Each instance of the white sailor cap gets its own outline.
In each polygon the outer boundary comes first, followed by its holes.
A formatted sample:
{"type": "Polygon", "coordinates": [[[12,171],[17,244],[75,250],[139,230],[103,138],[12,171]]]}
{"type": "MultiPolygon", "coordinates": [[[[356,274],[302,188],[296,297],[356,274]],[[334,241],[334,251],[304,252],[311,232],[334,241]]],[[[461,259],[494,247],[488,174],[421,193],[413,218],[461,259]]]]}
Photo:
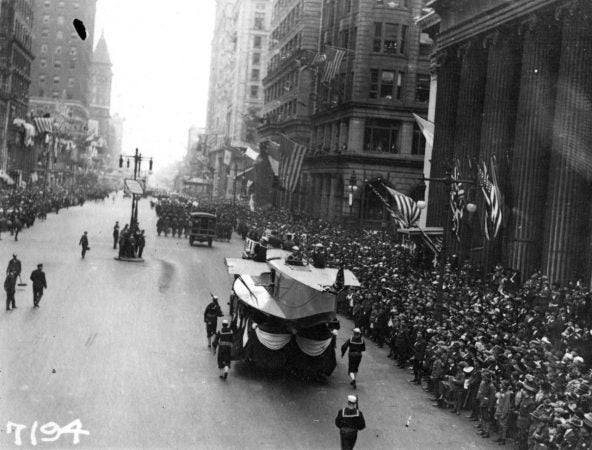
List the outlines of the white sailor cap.
{"type": "Polygon", "coordinates": [[[223,319],[225,320],[222,320],[222,324],[224,325],[228,325],[229,323],[227,319],[223,319]]]}
{"type": "Polygon", "coordinates": [[[348,398],[348,402],[352,403],[356,403],[357,401],[357,397],[354,395],[348,395],[347,400],[348,398]]]}
{"type": "Polygon", "coordinates": [[[356,333],[361,333],[361,332],[360,328],[354,328],[353,332],[356,333]]]}

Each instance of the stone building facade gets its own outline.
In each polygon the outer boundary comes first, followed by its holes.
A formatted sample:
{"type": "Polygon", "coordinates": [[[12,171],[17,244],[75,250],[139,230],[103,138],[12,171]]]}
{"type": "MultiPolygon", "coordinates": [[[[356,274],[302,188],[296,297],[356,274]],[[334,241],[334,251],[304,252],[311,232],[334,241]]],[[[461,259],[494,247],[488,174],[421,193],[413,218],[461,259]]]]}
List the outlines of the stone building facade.
{"type": "MultiPolygon", "coordinates": [[[[487,160],[494,156],[499,163],[498,176],[503,199],[504,221],[498,238],[489,241],[485,239],[477,216],[466,224],[459,251],[490,268],[497,261],[519,270],[523,278],[540,268],[553,281],[563,283],[580,279],[590,282],[592,270],[591,184],[592,91],[592,5],[587,1],[519,0],[508,2],[501,0],[469,0],[454,2],[434,0],[428,3],[440,17],[435,54],[437,65],[437,91],[432,176],[442,176],[451,158],[459,158],[466,176],[471,176],[470,160],[487,160]]],[[[430,186],[428,225],[442,225],[447,218],[448,200],[446,187],[430,186]]],[[[484,206],[480,199],[478,216],[483,214],[484,206]]]]}

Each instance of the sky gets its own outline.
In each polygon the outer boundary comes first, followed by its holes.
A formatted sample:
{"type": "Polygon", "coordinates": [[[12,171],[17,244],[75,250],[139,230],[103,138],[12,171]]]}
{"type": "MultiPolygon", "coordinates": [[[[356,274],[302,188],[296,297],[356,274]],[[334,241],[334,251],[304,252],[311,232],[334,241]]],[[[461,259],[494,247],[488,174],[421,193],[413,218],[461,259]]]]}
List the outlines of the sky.
{"type": "Polygon", "coordinates": [[[98,0],[95,27],[95,46],[103,30],[111,58],[113,74],[111,104],[111,115],[117,113],[125,118],[123,144],[123,154],[132,154],[136,146],[144,156],[153,157],[155,171],[183,157],[187,144],[188,128],[193,125],[205,127],[210,56],[210,50],[215,18],[215,0],[98,0]]]}

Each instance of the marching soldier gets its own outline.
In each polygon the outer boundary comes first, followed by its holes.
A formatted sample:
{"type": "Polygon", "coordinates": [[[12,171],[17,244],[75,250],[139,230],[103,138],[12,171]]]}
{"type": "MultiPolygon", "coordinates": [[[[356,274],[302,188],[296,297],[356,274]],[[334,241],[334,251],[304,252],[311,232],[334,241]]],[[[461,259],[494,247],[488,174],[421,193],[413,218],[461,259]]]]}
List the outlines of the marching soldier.
{"type": "Polygon", "coordinates": [[[83,260],[85,257],[86,252],[90,249],[89,244],[87,233],[87,231],[84,231],[84,233],[81,237],[79,243],[82,247],[82,249],[81,254],[83,260]]]}
{"type": "Polygon", "coordinates": [[[341,450],[350,450],[354,448],[357,438],[358,431],[363,430],[366,426],[364,417],[362,413],[358,408],[357,401],[357,397],[354,395],[348,395],[348,403],[346,407],[338,411],[335,421],[336,426],[340,429],[340,434],[341,450]]]}
{"type": "Polygon", "coordinates": [[[16,277],[19,277],[21,273],[22,268],[21,261],[18,259],[16,254],[12,254],[13,258],[9,261],[6,273],[8,274],[10,272],[14,272],[16,277]]]}
{"type": "Polygon", "coordinates": [[[362,352],[366,351],[365,342],[361,335],[361,331],[359,328],[355,328],[353,337],[346,341],[341,348],[342,359],[349,348],[348,373],[352,380],[350,384],[356,389],[356,377],[362,357],[362,352]]]}
{"type": "Polygon", "coordinates": [[[220,371],[219,377],[224,380],[227,379],[229,370],[231,363],[231,354],[233,339],[233,333],[229,326],[228,320],[224,319],[222,322],[222,329],[218,332],[216,334],[213,344],[213,354],[216,354],[216,349],[218,348],[217,360],[220,371]]]}
{"type": "Polygon", "coordinates": [[[211,346],[211,338],[216,334],[217,328],[217,318],[223,316],[222,311],[218,303],[218,297],[211,294],[212,298],[212,302],[208,304],[204,312],[204,321],[206,324],[206,328],[208,343],[208,348],[212,347],[211,346]]]}

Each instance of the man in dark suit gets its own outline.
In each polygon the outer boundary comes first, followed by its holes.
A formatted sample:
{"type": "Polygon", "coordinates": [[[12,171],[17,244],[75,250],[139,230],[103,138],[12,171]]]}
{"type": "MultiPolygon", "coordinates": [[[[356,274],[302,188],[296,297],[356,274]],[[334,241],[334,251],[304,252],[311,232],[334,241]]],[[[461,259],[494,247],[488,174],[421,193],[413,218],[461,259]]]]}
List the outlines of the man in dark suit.
{"type": "Polygon", "coordinates": [[[30,279],[33,283],[33,292],[34,296],[33,299],[34,303],[34,307],[39,307],[39,303],[43,294],[43,290],[47,288],[45,273],[43,271],[43,264],[38,264],[36,269],[31,274],[30,279]]]}
{"type": "Polygon", "coordinates": [[[4,287],[7,295],[6,300],[6,309],[8,312],[11,308],[16,310],[15,299],[15,294],[16,282],[17,278],[15,272],[9,271],[7,274],[4,284],[4,287]]]}

